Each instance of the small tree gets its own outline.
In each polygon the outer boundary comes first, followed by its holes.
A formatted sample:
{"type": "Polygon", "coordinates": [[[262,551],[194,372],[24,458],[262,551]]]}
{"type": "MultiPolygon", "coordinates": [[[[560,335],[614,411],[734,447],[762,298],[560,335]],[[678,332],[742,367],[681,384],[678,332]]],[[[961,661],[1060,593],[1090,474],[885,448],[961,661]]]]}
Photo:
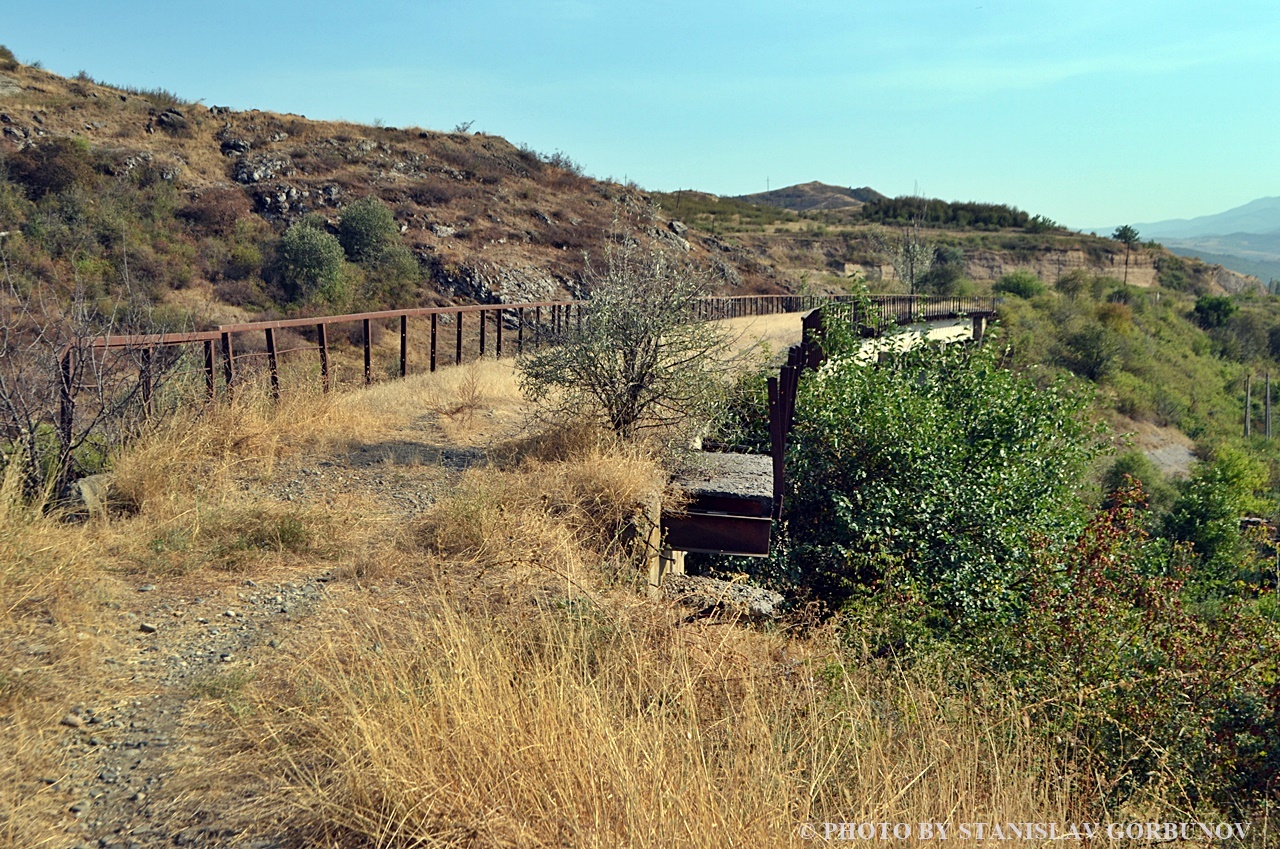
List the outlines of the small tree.
{"type": "Polygon", "coordinates": [[[919,218],[914,218],[903,227],[900,234],[887,238],[882,237],[877,239],[880,251],[887,256],[899,280],[907,285],[909,294],[916,294],[918,282],[929,272],[935,257],[935,246],[922,235],[919,218]]]}
{"type": "Polygon", "coordinates": [[[1133,247],[1139,241],[1139,234],[1137,230],[1129,225],[1124,225],[1117,228],[1112,234],[1112,238],[1123,243],[1126,247],[1125,262],[1124,283],[1127,292],[1127,277],[1130,253],[1133,247]]]}
{"type": "Polygon", "coordinates": [[[581,325],[565,331],[557,342],[519,360],[521,387],[527,397],[556,414],[592,413],[621,437],[631,438],[643,430],[680,430],[682,425],[702,426],[715,416],[728,385],[730,358],[726,353],[727,333],[698,317],[699,300],[710,291],[707,276],[655,249],[626,236],[606,246],[603,269],[588,268],[584,281],[591,294],[583,310],[581,325]]]}
{"type": "Polygon", "coordinates": [[[277,269],[285,296],[291,301],[302,301],[317,297],[330,302],[342,300],[344,275],[343,263],[344,255],[342,246],[334,236],[306,219],[290,226],[281,238],[277,252],[277,269]]]}
{"type": "Polygon", "coordinates": [[[343,209],[338,229],[338,240],[351,262],[376,262],[389,247],[399,244],[399,228],[390,209],[376,196],[371,195],[354,202],[343,209]]]}

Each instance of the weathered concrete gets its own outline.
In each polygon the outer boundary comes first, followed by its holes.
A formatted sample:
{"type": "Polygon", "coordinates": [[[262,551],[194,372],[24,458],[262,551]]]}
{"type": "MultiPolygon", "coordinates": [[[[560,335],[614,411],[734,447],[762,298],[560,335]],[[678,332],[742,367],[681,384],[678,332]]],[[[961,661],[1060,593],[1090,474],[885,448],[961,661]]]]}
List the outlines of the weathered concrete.
{"type": "Polygon", "coordinates": [[[767,455],[756,455],[725,453],[698,453],[691,468],[676,476],[675,484],[696,499],[703,497],[727,498],[758,503],[765,509],[761,515],[767,515],[772,503],[773,470],[771,458],[767,455]]]}

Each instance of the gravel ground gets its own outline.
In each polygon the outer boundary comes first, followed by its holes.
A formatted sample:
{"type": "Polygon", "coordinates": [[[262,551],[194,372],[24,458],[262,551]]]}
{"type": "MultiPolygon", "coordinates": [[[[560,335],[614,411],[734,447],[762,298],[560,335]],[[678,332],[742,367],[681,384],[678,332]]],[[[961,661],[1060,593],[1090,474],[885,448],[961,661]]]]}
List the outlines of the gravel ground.
{"type": "MultiPolygon", "coordinates": [[[[108,690],[127,694],[73,704],[52,731],[61,754],[62,774],[33,777],[58,794],[67,814],[66,840],[58,849],[133,849],[241,846],[256,849],[292,849],[306,843],[286,834],[262,836],[264,824],[234,824],[211,808],[218,803],[190,786],[191,764],[214,753],[221,723],[210,717],[217,697],[248,682],[258,665],[272,663],[276,650],[309,638],[321,618],[346,615],[344,598],[379,591],[318,571],[273,581],[217,582],[215,575],[181,582],[181,588],[142,583],[108,605],[103,625],[120,649],[101,660],[108,668],[108,690]]],[[[284,503],[328,503],[351,494],[372,494],[388,519],[401,521],[417,516],[455,485],[463,470],[486,460],[484,450],[429,445],[427,430],[417,430],[391,442],[355,447],[345,454],[282,464],[267,485],[245,480],[241,485],[284,503]]]]}

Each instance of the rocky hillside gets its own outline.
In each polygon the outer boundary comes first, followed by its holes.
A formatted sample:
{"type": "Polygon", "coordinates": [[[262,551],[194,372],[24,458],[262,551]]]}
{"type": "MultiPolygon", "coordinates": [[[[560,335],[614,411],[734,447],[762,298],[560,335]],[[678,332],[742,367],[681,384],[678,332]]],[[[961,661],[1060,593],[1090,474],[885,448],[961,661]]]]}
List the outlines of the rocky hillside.
{"type": "MultiPolygon", "coordinates": [[[[273,260],[286,226],[309,214],[334,230],[346,205],[373,194],[390,208],[417,270],[392,281],[368,281],[350,307],[541,299],[579,294],[586,255],[599,255],[620,208],[639,213],[651,237],[711,272],[725,294],[845,289],[857,275],[886,289],[896,285],[876,237],[894,228],[856,220],[859,206],[886,200],[877,192],[811,184],[736,200],[695,192],[664,196],[588,177],[564,154],[544,155],[496,136],[314,121],[304,117],[189,103],[165,91],[141,91],[102,84],[85,74],[70,80],[30,66],[16,65],[0,73],[0,151],[7,179],[0,180],[0,230],[21,234],[7,241],[14,269],[55,285],[73,279],[108,290],[122,282],[205,322],[302,307],[273,281],[273,260]]],[[[1029,235],[1010,227],[997,233],[939,230],[935,238],[964,252],[965,274],[980,285],[1014,269],[1030,268],[1051,282],[1063,271],[1080,266],[1120,276],[1124,253],[1115,242],[1077,234],[1029,235]]],[[[1204,289],[1235,291],[1252,285],[1248,279],[1184,261],[1185,276],[1204,289]]],[[[1159,278],[1171,255],[1145,248],[1130,258],[1129,281],[1146,286],[1159,278]]]]}

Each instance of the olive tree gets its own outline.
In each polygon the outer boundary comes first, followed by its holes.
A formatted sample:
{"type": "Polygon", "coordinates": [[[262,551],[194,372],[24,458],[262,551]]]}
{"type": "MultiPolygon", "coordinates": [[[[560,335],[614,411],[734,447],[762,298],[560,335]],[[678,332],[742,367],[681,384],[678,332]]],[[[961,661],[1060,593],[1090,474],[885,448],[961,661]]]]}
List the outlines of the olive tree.
{"type": "Polygon", "coordinates": [[[583,282],[591,294],[583,307],[580,328],[576,322],[549,345],[519,360],[521,387],[526,396],[549,412],[593,415],[623,438],[632,438],[643,432],[692,430],[707,424],[719,411],[731,375],[732,359],[727,353],[728,333],[700,317],[700,300],[709,293],[710,282],[705,274],[655,248],[626,237],[612,241],[605,250],[602,269],[589,264],[583,282]]]}

